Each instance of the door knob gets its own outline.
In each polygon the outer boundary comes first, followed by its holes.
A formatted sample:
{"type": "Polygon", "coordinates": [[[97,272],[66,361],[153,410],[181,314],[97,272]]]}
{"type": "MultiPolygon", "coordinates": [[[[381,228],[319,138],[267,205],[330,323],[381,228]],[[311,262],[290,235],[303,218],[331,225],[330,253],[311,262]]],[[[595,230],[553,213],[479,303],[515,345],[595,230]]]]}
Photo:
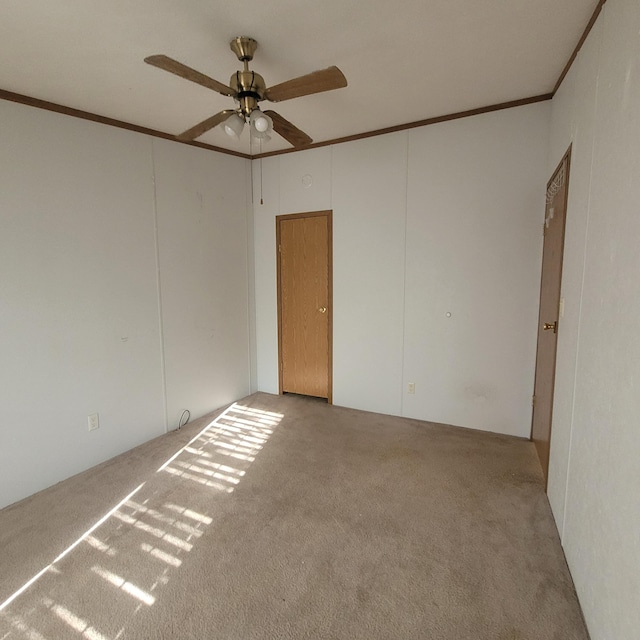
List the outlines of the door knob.
{"type": "Polygon", "coordinates": [[[317,310],[321,313],[325,313],[327,312],[327,308],[325,307],[321,307],[317,310]]]}
{"type": "Polygon", "coordinates": [[[557,331],[557,322],[552,322],[554,323],[544,323],[543,326],[543,330],[553,330],[554,333],[558,332],[557,331]]]}

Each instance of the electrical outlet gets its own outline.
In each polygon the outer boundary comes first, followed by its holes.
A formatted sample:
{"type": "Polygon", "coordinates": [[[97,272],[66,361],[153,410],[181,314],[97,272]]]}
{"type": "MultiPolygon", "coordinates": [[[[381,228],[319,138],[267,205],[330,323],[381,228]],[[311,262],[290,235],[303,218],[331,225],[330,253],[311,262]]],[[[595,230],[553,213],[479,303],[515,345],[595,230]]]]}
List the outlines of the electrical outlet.
{"type": "Polygon", "coordinates": [[[95,413],[88,416],[88,430],[90,431],[97,430],[99,427],[99,413],[95,413]]]}
{"type": "Polygon", "coordinates": [[[415,394],[415,383],[411,382],[409,383],[408,384],[408,394],[415,394]]]}

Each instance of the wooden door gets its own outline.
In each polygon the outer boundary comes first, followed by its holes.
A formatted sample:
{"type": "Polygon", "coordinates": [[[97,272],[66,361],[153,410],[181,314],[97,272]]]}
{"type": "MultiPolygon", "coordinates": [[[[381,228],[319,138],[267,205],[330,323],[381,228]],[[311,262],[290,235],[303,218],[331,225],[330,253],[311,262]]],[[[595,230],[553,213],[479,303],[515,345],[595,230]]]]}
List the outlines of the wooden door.
{"type": "Polygon", "coordinates": [[[280,393],[294,393],[325,398],[331,403],[332,302],[331,298],[332,246],[331,211],[278,216],[276,220],[276,229],[278,253],[278,309],[280,393]]]}
{"type": "Polygon", "coordinates": [[[546,484],[548,476],[557,344],[560,317],[560,304],[562,265],[570,159],[570,148],[548,183],[546,202],[538,335],[531,438],[535,444],[541,462],[546,484]]]}

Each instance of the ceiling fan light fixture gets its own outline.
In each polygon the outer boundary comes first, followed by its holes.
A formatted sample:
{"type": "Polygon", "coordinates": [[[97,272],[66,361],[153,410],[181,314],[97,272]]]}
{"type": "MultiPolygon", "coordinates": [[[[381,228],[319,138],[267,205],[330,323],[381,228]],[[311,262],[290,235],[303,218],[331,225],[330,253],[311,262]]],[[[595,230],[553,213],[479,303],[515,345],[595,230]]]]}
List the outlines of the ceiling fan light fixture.
{"type": "Polygon", "coordinates": [[[231,116],[225,121],[224,126],[225,133],[231,137],[237,140],[240,136],[243,130],[245,122],[243,118],[236,113],[231,116]]]}

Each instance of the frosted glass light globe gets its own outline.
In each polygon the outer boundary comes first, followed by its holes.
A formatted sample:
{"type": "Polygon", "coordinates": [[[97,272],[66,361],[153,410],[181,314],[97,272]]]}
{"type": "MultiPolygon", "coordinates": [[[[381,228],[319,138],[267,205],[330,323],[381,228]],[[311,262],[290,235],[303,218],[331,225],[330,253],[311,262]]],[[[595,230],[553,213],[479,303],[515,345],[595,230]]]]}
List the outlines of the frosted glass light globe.
{"type": "Polygon", "coordinates": [[[260,116],[254,119],[254,125],[257,131],[262,133],[267,131],[269,127],[269,124],[265,116],[260,116]]]}
{"type": "Polygon", "coordinates": [[[243,118],[238,115],[239,114],[234,114],[225,121],[224,128],[225,132],[231,137],[235,139],[239,139],[239,137],[242,132],[245,123],[243,118]]]}

